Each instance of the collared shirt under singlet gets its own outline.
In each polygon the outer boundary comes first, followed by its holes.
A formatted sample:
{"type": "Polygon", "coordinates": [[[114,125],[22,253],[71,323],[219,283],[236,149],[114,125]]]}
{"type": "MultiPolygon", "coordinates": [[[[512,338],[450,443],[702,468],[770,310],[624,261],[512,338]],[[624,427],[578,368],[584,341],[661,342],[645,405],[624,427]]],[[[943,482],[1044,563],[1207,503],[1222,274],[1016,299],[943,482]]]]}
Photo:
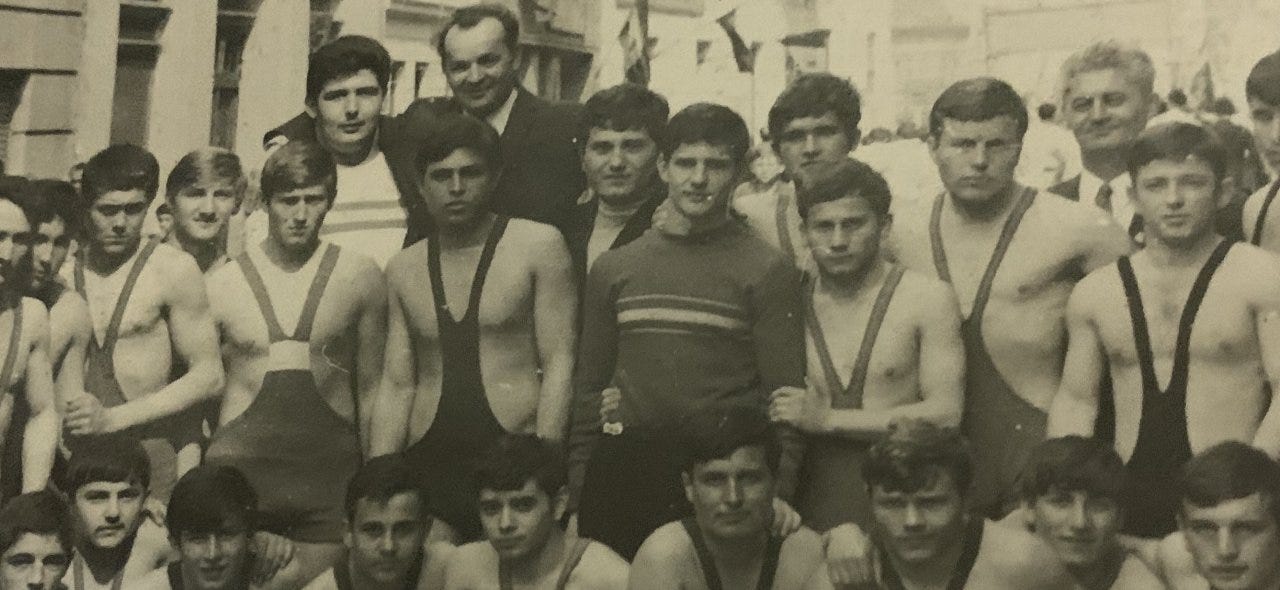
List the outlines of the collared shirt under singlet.
{"type": "Polygon", "coordinates": [[[1180,318],[1169,385],[1163,391],[1159,389],[1146,317],[1140,292],[1129,256],[1117,260],[1117,268],[1125,291],[1142,378],[1142,394],[1141,411],[1136,444],[1127,465],[1129,476],[1128,489],[1122,502],[1125,513],[1125,533],[1146,537],[1163,537],[1176,529],[1175,515],[1179,505],[1178,476],[1183,465],[1192,456],[1187,427],[1186,405],[1192,326],[1213,275],[1230,250],[1232,243],[1224,240],[1217,246],[1196,277],[1180,318]]]}
{"type": "MultiPolygon", "coordinates": [[[[701,567],[705,582],[709,590],[724,590],[715,562],[704,537],[694,517],[689,517],[679,521],[692,541],[698,562],[701,567]]],[[[766,545],[756,587],[756,590],[769,590],[773,587],[780,558],[783,538],[770,535],[766,545]]]]}
{"type": "MultiPolygon", "coordinates": [[[[591,539],[579,538],[570,548],[555,584],[552,590],[565,590],[572,573],[578,565],[591,542],[591,539]]],[[[513,590],[514,586],[511,575],[504,562],[499,559],[499,590],[513,590]]]]}
{"type": "MultiPolygon", "coordinates": [[[[861,473],[869,443],[835,436],[809,436],[800,479],[802,483],[797,500],[797,508],[807,524],[821,532],[842,523],[853,522],[865,527],[869,525],[871,513],[865,485],[861,473]]],[[[904,272],[901,267],[894,266],[888,271],[872,307],[848,383],[843,384],[836,368],[814,304],[815,280],[809,280],[806,289],[807,306],[805,315],[807,331],[822,369],[822,378],[832,395],[832,407],[836,409],[862,409],[864,389],[873,349],[891,301],[904,272]]]]}
{"type": "Polygon", "coordinates": [[[483,381],[479,350],[480,341],[479,310],[483,286],[497,246],[507,226],[508,218],[500,216],[494,220],[475,271],[465,315],[456,320],[447,301],[441,271],[439,243],[434,236],[427,237],[428,265],[438,329],[438,339],[442,370],[441,393],[433,422],[425,434],[404,451],[405,458],[419,476],[421,485],[427,490],[435,509],[435,514],[453,526],[463,542],[478,539],[482,531],[475,506],[475,488],[472,470],[479,454],[506,432],[490,408],[483,381]]]}
{"type": "MultiPolygon", "coordinates": [[[[153,237],[142,246],[126,276],[100,345],[95,329],[89,342],[84,379],[85,390],[98,398],[104,408],[122,405],[127,401],[115,372],[115,347],[119,340],[122,321],[138,279],[147,262],[161,242],[153,237]]],[[[156,498],[167,499],[176,478],[176,452],[191,443],[199,443],[203,436],[198,411],[191,409],[119,432],[104,436],[109,439],[119,437],[139,440],[150,458],[152,470],[150,492],[156,498]]],[[[83,250],[75,261],[74,274],[75,289],[87,302],[92,301],[87,293],[85,274],[85,254],[83,250]]],[[[103,436],[75,437],[66,440],[73,454],[77,446],[103,440],[103,436]]]]}
{"type": "MultiPolygon", "coordinates": [[[[963,548],[945,590],[965,590],[980,551],[985,525],[984,519],[976,515],[971,517],[965,528],[961,541],[963,548]]],[[[881,576],[884,590],[906,590],[899,574],[894,567],[892,561],[882,548],[880,552],[881,576]]]]}
{"type": "MultiPolygon", "coordinates": [[[[961,426],[974,454],[974,474],[970,500],[975,513],[985,516],[1001,517],[1016,499],[1016,483],[1026,463],[1031,450],[1044,439],[1047,419],[1046,413],[1019,396],[1001,376],[987,349],[982,332],[982,324],[995,276],[1024,215],[1034,202],[1035,190],[1027,187],[1014,202],[977,290],[970,314],[961,324],[966,356],[965,400],[961,426]]],[[[941,281],[952,283],[951,275],[941,232],[941,215],[945,197],[944,193],[937,197],[932,211],[930,233],[934,262],[941,281]]]]}
{"type": "Polygon", "coordinates": [[[258,493],[264,529],[300,542],[339,542],[344,531],[342,510],[345,486],[361,463],[361,448],[355,424],[339,415],[321,395],[310,366],[310,337],[320,301],[339,256],[339,247],[327,244],[319,262],[293,335],[286,335],[280,325],[261,276],[247,253],[236,259],[266,322],[270,340],[267,371],[256,395],[243,413],[217,430],[206,455],[207,463],[234,466],[243,472],[258,493]]]}

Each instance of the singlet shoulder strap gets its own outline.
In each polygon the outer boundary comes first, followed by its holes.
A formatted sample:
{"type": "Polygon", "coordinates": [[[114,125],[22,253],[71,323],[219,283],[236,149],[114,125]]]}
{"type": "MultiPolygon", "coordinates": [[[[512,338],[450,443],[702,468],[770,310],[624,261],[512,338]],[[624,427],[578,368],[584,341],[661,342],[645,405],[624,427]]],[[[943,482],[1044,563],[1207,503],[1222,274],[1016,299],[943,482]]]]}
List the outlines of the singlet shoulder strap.
{"type": "Polygon", "coordinates": [[[703,571],[705,581],[709,590],[724,590],[716,567],[715,562],[695,520],[691,517],[680,520],[682,525],[692,541],[698,561],[703,571]]]}
{"type": "Polygon", "coordinates": [[[1130,317],[1140,369],[1143,381],[1152,387],[1156,387],[1156,380],[1154,372],[1153,359],[1144,307],[1133,270],[1131,261],[1129,256],[1124,256],[1117,260],[1117,268],[1124,290],[1130,317]]]}
{"type": "Polygon", "coordinates": [[[167,572],[169,582],[171,590],[184,590],[184,586],[180,562],[176,562],[168,565],[167,572]]]}
{"type": "Polygon", "coordinates": [[[347,559],[341,559],[334,565],[333,572],[334,579],[338,590],[355,590],[351,578],[349,565],[347,559]]]}
{"type": "Polygon", "coordinates": [[[1171,385],[1180,384],[1185,384],[1189,367],[1189,348],[1192,329],[1196,316],[1206,294],[1211,279],[1233,246],[1233,242],[1223,239],[1215,249],[1197,276],[1182,313],[1175,347],[1174,370],[1170,380],[1171,385]]]}
{"type": "MultiPolygon", "coordinates": [[[[509,217],[497,216],[494,221],[485,243],[473,279],[466,314],[478,313],[477,307],[483,290],[483,285],[499,241],[504,233],[509,221],[509,217]]],[[[442,279],[440,258],[440,247],[433,233],[427,239],[429,277],[438,318],[454,317],[449,310],[442,279]]]]}
{"type": "Polygon", "coordinates": [[[85,264],[84,260],[85,256],[85,252],[82,250],[76,252],[75,256],[75,263],[73,269],[73,287],[87,302],[87,294],[85,288],[85,279],[84,270],[85,264]]]}
{"type": "Polygon", "coordinates": [[[985,309],[996,274],[1024,215],[1034,202],[1035,190],[1027,187],[1006,219],[994,251],[979,285],[969,317],[980,326],[985,309]]]}
{"type": "Polygon", "coordinates": [[[985,526],[984,519],[975,517],[970,520],[964,536],[964,547],[952,575],[947,587],[948,590],[964,590],[967,584],[970,575],[975,565],[980,549],[985,526]]]}
{"type": "Polygon", "coordinates": [[[932,208],[930,222],[930,238],[933,261],[940,280],[950,283],[951,277],[947,258],[941,235],[941,216],[945,199],[945,191],[936,197],[932,208]]]}
{"type": "Polygon", "coordinates": [[[554,587],[557,590],[565,590],[570,577],[582,558],[591,541],[585,538],[580,538],[572,546],[562,567],[561,572],[554,587]]]}
{"type": "Polygon", "coordinates": [[[773,587],[780,558],[782,546],[784,539],[781,537],[777,537],[770,535],[758,579],[757,590],[769,590],[773,587]]]}
{"type": "Polygon", "coordinates": [[[21,337],[23,326],[23,302],[20,298],[13,312],[13,324],[6,354],[0,373],[0,392],[7,392],[21,344],[21,337]]]}
{"type": "Polygon", "coordinates": [[[793,193],[789,196],[788,192],[779,187],[775,210],[775,222],[780,246],[790,263],[794,263],[796,256],[796,250],[791,233],[788,212],[790,204],[794,199],[793,193]]]}
{"type": "Polygon", "coordinates": [[[1258,216],[1256,220],[1250,242],[1256,246],[1260,246],[1266,219],[1268,212],[1280,189],[1280,176],[1271,185],[1269,190],[1266,195],[1260,208],[1258,216]]]}
{"type": "Polygon", "coordinates": [[[294,330],[293,340],[302,341],[309,341],[313,325],[320,302],[339,257],[340,248],[332,244],[328,244],[325,252],[310,286],[304,306],[294,330]]]}
{"type": "Polygon", "coordinates": [[[862,407],[863,390],[872,352],[890,303],[904,272],[903,267],[892,266],[879,291],[871,312],[868,321],[848,384],[842,388],[840,379],[835,367],[823,329],[817,318],[813,302],[814,282],[809,280],[808,291],[808,304],[806,318],[821,366],[834,391],[842,391],[848,403],[842,406],[857,409],[862,407]]]}
{"type": "Polygon", "coordinates": [[[104,350],[111,354],[118,336],[119,328],[133,290],[146,263],[161,241],[156,238],[151,238],[146,244],[130,269],[120,293],[108,325],[104,340],[104,350]]]}
{"type": "Polygon", "coordinates": [[[287,339],[280,325],[263,280],[247,251],[239,255],[236,260],[257,302],[268,328],[270,342],[274,343],[287,339]]]}

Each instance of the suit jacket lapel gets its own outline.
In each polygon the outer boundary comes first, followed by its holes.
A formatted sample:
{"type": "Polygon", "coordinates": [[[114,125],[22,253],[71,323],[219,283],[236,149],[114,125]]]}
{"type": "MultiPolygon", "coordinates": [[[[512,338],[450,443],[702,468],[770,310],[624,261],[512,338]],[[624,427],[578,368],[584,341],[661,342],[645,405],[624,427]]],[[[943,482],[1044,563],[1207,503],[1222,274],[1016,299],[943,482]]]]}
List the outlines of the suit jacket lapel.
{"type": "Polygon", "coordinates": [[[501,137],[501,146],[504,156],[504,161],[511,162],[511,157],[523,150],[527,145],[525,140],[529,132],[532,121],[531,113],[536,109],[534,103],[536,98],[521,87],[516,87],[517,96],[501,137]]]}

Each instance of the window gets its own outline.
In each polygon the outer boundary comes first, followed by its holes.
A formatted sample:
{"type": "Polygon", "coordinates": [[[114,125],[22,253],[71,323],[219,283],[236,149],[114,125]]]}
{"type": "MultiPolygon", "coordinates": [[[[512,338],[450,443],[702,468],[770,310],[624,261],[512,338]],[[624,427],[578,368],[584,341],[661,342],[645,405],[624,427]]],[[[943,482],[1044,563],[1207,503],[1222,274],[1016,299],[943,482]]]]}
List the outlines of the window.
{"type": "Polygon", "coordinates": [[[219,0],[215,42],[214,82],[210,134],[210,144],[234,150],[238,112],[238,94],[244,50],[253,24],[254,13],[251,8],[243,5],[243,0],[219,0]]]}
{"type": "Polygon", "coordinates": [[[26,72],[12,70],[0,70],[0,161],[8,161],[7,144],[12,119],[20,101],[26,78],[26,72]]]}
{"type": "Polygon", "coordinates": [[[147,142],[152,80],[159,51],[158,37],[169,14],[169,8],[154,0],[120,0],[119,27],[115,81],[113,96],[110,136],[111,143],[128,143],[145,146],[147,142]]]}

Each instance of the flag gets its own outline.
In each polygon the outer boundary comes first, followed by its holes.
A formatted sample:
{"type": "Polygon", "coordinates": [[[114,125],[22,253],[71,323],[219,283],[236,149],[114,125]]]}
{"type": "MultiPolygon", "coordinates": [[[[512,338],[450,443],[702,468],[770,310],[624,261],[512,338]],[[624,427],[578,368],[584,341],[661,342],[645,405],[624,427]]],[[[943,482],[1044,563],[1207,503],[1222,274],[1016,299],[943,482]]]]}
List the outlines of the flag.
{"type": "Polygon", "coordinates": [[[650,79],[650,68],[648,34],[648,0],[635,0],[635,3],[619,35],[619,40],[624,52],[624,77],[627,81],[647,86],[650,79]]]}
{"type": "Polygon", "coordinates": [[[739,72],[753,72],[755,58],[754,51],[748,47],[742,37],[737,31],[735,26],[736,8],[715,20],[725,31],[730,41],[739,72]]]}

